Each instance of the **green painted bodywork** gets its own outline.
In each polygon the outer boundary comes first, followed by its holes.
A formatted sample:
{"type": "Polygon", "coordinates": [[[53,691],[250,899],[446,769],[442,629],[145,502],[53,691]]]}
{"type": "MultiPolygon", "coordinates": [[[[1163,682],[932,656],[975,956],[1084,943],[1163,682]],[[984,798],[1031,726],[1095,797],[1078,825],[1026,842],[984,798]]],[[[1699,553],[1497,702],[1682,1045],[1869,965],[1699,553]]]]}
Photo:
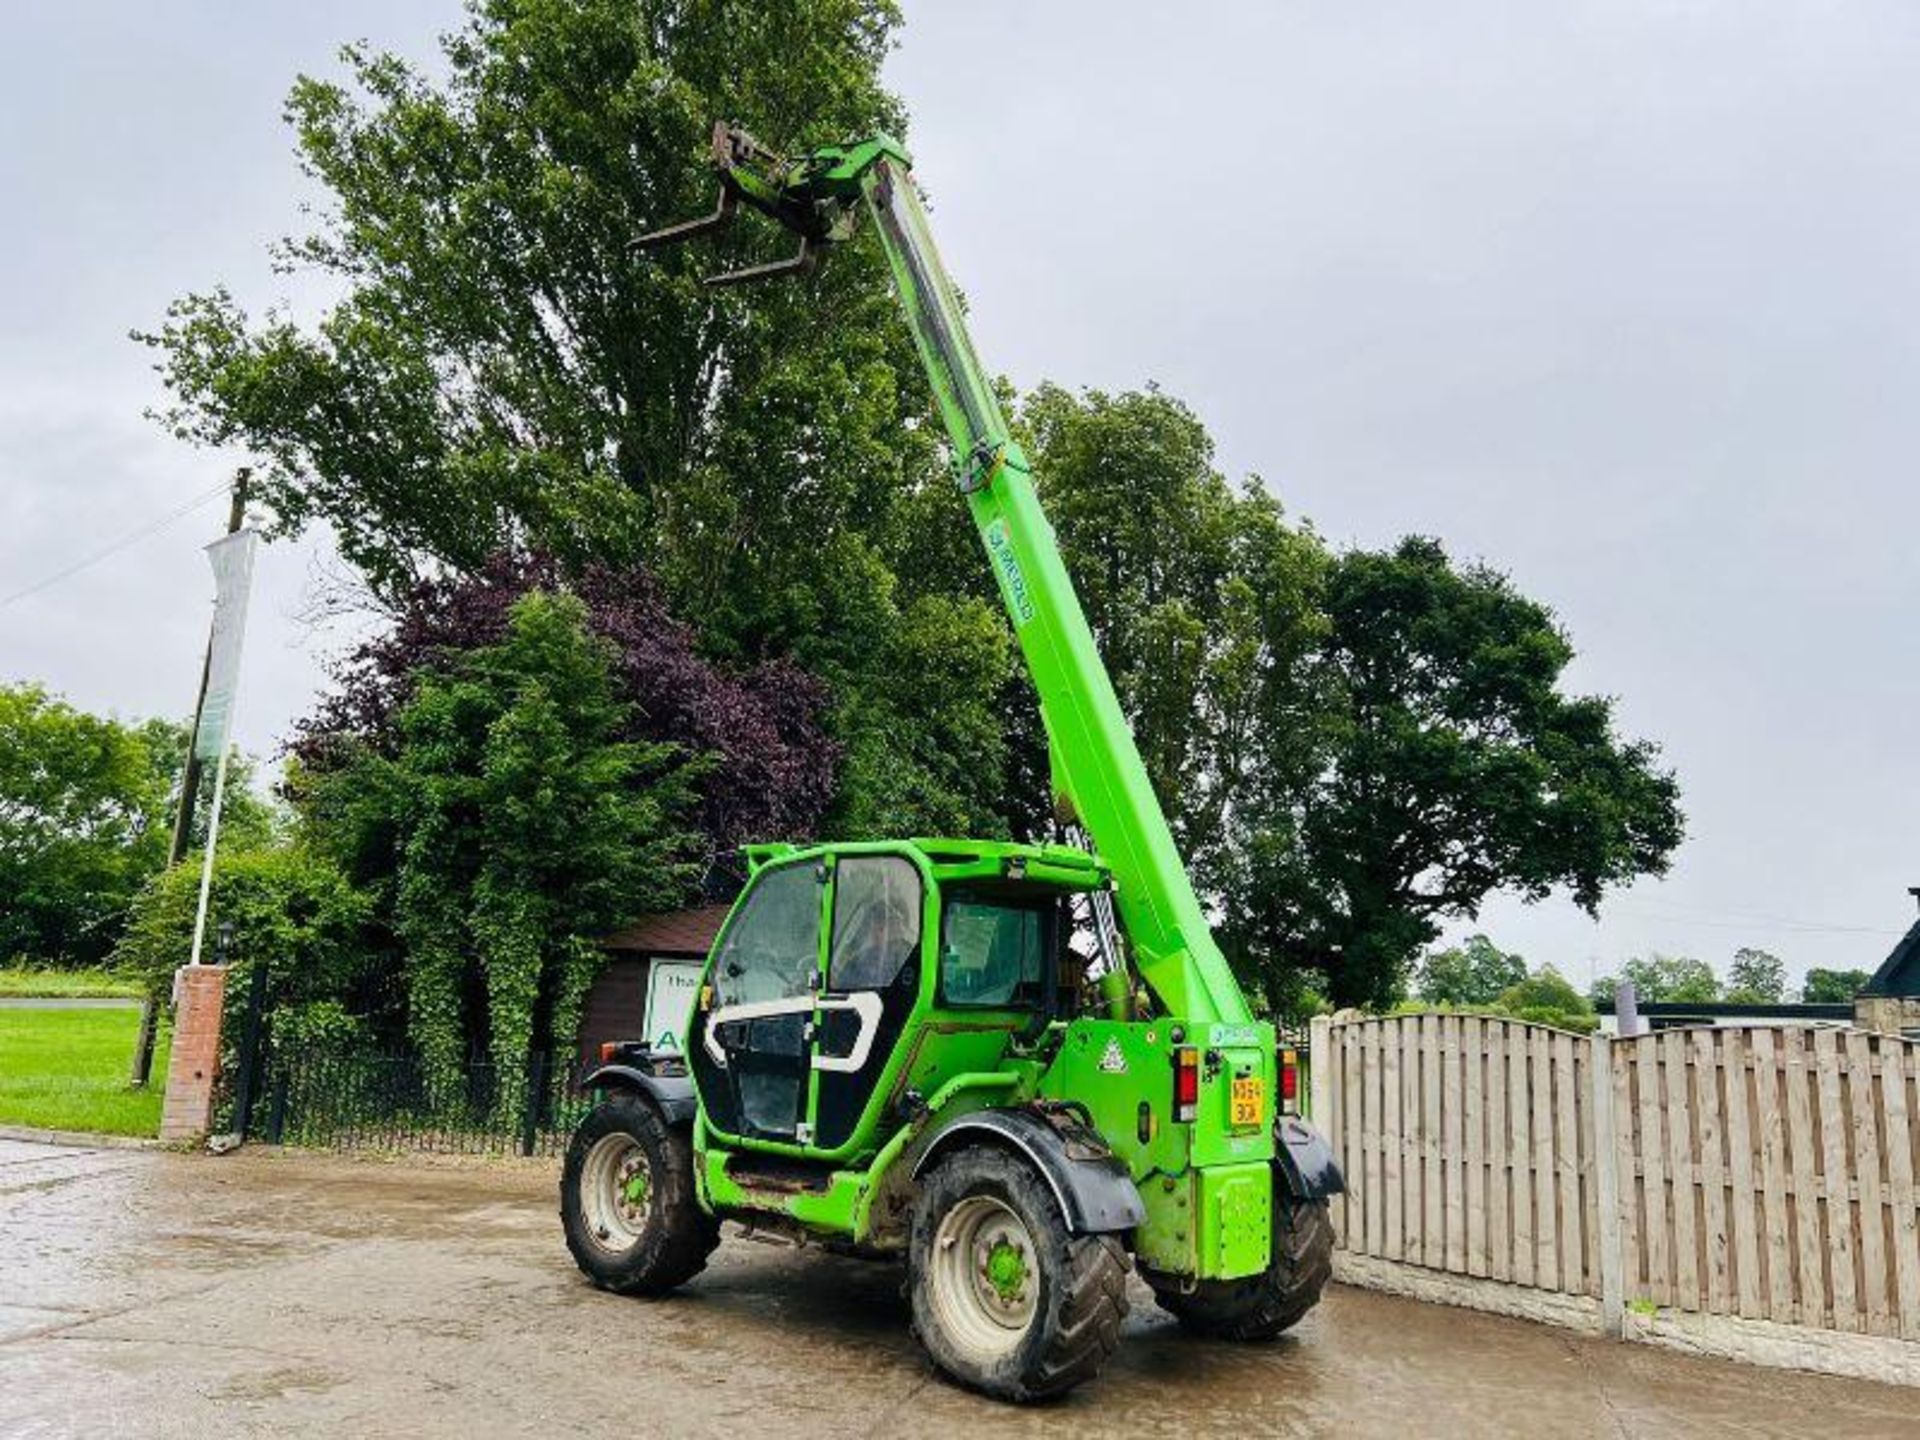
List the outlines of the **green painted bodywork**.
{"type": "MultiPolygon", "coordinates": [[[[1144,1200],[1148,1219],[1133,1235],[1140,1260],[1161,1273],[1225,1279],[1257,1273],[1267,1265],[1273,1106],[1278,1081],[1272,1027],[1262,1021],[1189,1023],[1174,1017],[1126,1021],[1084,1016],[1036,1029],[1028,1011],[944,1008],[938,998],[939,909],[946,886],[1000,880],[1018,866],[1018,888],[1063,894],[1100,889],[1109,879],[1103,867],[1085,852],[992,842],[929,840],[781,848],[756,857],[755,878],[784,866],[823,866],[821,940],[815,959],[824,982],[839,864],[848,856],[892,854],[913,862],[925,885],[918,1001],[882,1069],[864,1114],[845,1144],[830,1148],[721,1133],[703,1108],[695,1133],[698,1192],[711,1211],[744,1219],[774,1215],[812,1232],[876,1250],[897,1250],[905,1238],[900,1216],[881,1203],[904,1151],[972,1110],[1034,1101],[1068,1102],[1080,1108],[1127,1167],[1144,1200]],[[1174,1055],[1184,1045],[1203,1055],[1195,1121],[1176,1123],[1172,1111],[1174,1055]],[[756,1155],[783,1157],[817,1166],[803,1189],[774,1187],[735,1164],[756,1155]],[[1232,1081],[1257,1078],[1266,1101],[1258,1124],[1231,1124],[1232,1081]],[[926,1100],[912,1121],[901,1101],[912,1091],[926,1100]]],[[[817,1118],[819,1072],[814,1070],[803,1121],[817,1118]]]]}
{"type": "MultiPolygon", "coordinates": [[[[800,848],[777,844],[751,848],[752,882],[786,865],[824,866],[823,904],[831,917],[836,866],[848,855],[895,853],[913,862],[925,885],[920,1001],[884,1066],[865,1112],[848,1140],[830,1150],[719,1133],[704,1107],[695,1129],[699,1195],[716,1214],[778,1216],[810,1231],[881,1250],[900,1246],[899,1168],[959,1115],[984,1107],[1053,1100],[1082,1107],[1138,1185],[1148,1216],[1132,1238],[1143,1264],[1171,1274],[1226,1279],[1255,1273],[1268,1263],[1276,1067],[1272,1027],[1255,1019],[1208,927],[1037,496],[1027,458],[1012,437],[990,377],[975,356],[961,305],[936,251],[903,148],[884,135],[784,162],[724,126],[715,136],[727,193],[800,232],[809,246],[845,239],[862,213],[874,222],[956,458],[956,476],[1041,703],[1057,794],[1091,839],[1097,854],[1064,847],[937,839],[800,848]],[[1132,974],[1148,993],[1138,1007],[1125,971],[1106,979],[1102,1015],[1036,1025],[1032,1012],[942,1009],[936,988],[941,903],[950,887],[987,881],[1056,893],[1109,892],[1132,974]],[[1196,1119],[1177,1123],[1172,1114],[1174,1051],[1187,1044],[1206,1056],[1196,1119]],[[1229,1102],[1235,1077],[1261,1083],[1265,1102],[1256,1123],[1234,1127],[1229,1102]],[[776,1182],[746,1161],[779,1155],[814,1167],[776,1182]]],[[[806,1109],[810,1126],[819,1097],[819,1070],[812,1071],[806,1109]]],[[[824,985],[831,925],[821,923],[820,984],[824,985]]],[[[711,1004],[711,972],[695,1006],[711,1004]]]]}
{"type": "Polygon", "coordinates": [[[1101,1135],[1128,1166],[1148,1211],[1148,1222],[1136,1232],[1136,1249],[1143,1262],[1160,1271],[1226,1279],[1257,1272],[1265,1267],[1269,1242],[1262,1231],[1256,1253],[1243,1246],[1207,1249],[1216,1233],[1222,1170],[1257,1172],[1264,1197],[1273,1153],[1272,1122],[1277,1080],[1273,1031],[1266,1023],[1187,1025],[1171,1019],[1148,1022],[1080,1018],[1067,1025],[1063,1045],[1041,1083],[1039,1098],[1075,1101],[1086,1108],[1101,1135]],[[1197,1118],[1191,1125],[1174,1122],[1171,1105],[1174,1050],[1184,1044],[1221,1057],[1218,1066],[1202,1064],[1197,1118]],[[1266,1100],[1262,1123],[1236,1129],[1230,1122],[1231,1080],[1236,1077],[1261,1079],[1266,1100]]]}
{"type": "MultiPolygon", "coordinates": [[[[928,840],[897,842],[858,842],[806,848],[784,847],[755,866],[754,879],[776,867],[822,865],[827,871],[816,966],[824,990],[839,861],[851,856],[892,855],[907,859],[920,873],[924,888],[919,996],[913,1018],[882,1065],[873,1096],[846,1142],[830,1148],[729,1135],[707,1123],[705,1134],[721,1144],[800,1159],[864,1163],[880,1148],[901,1095],[910,1087],[924,1096],[935,1095],[958,1076],[1001,1071],[1018,1079],[1029,1094],[1037,1084],[1042,1067],[1029,1041],[1022,1056],[1021,1033],[1031,1028],[1031,1015],[1021,1010],[942,1009],[936,1003],[941,886],[1003,875],[1010,861],[1025,865],[1026,883],[1062,892],[1094,889],[1106,883],[1106,873],[1089,855],[1063,847],[963,841],[928,840]]],[[[812,1127],[817,1118],[819,1071],[812,1071],[803,1121],[812,1127]]],[[[742,892],[715,942],[717,954],[748,896],[742,892]]],[[[694,1005],[704,1003],[704,986],[694,1005]]]]}

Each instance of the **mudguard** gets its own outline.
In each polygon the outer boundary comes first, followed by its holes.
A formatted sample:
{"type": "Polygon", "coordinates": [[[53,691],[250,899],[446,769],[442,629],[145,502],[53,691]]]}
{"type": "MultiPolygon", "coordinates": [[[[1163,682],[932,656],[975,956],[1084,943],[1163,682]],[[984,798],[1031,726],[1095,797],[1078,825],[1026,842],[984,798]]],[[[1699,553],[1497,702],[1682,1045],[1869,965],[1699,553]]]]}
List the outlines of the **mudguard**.
{"type": "Polygon", "coordinates": [[[940,1156],[961,1145],[983,1142],[1008,1146],[1029,1160],[1047,1182],[1071,1231],[1078,1234],[1100,1234],[1131,1230],[1145,1221],[1145,1207],[1124,1163],[1115,1156],[1096,1132],[1058,1112],[1023,1108],[982,1110],[967,1113],[940,1129],[915,1162],[912,1173],[915,1179],[940,1156]]]}
{"type": "Polygon", "coordinates": [[[1330,1145],[1318,1131],[1295,1117],[1283,1117],[1276,1126],[1276,1158],[1290,1195],[1299,1200],[1310,1201],[1324,1200],[1346,1191],[1345,1182],[1330,1145]]]}
{"type": "Polygon", "coordinates": [[[670,1127],[691,1126],[699,1105],[689,1076],[656,1075],[638,1065],[615,1062],[597,1067],[583,1079],[581,1088],[591,1090],[627,1089],[644,1095],[653,1101],[670,1127]]]}

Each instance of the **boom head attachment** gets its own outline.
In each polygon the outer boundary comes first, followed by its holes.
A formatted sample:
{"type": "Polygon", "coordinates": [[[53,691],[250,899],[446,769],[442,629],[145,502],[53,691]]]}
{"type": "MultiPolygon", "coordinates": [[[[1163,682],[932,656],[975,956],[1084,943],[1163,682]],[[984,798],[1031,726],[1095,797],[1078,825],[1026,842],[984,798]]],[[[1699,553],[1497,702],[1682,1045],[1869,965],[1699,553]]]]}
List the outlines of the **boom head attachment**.
{"type": "Polygon", "coordinates": [[[671,225],[634,240],[635,250],[650,251],[723,230],[736,219],[742,202],[800,237],[797,253],[785,259],[706,277],[706,286],[720,288],[810,272],[824,247],[849,238],[858,218],[862,176],[883,156],[907,165],[907,155],[897,142],[883,136],[848,145],[823,147],[795,161],[778,154],[738,126],[717,122],[711,139],[711,160],[719,175],[720,189],[715,209],[708,215],[671,225]]]}

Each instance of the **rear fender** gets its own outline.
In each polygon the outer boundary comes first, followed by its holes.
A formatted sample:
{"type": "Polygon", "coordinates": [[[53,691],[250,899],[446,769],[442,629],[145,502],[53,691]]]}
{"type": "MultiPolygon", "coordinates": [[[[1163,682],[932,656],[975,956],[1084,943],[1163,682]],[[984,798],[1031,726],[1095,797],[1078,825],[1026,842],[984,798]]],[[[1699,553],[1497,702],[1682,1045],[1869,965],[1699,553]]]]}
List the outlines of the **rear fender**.
{"type": "Polygon", "coordinates": [[[916,1180],[945,1154],[971,1144],[989,1144],[1012,1150],[1030,1162],[1047,1183],[1070,1230],[1079,1235],[1131,1231],[1146,1219],[1145,1207],[1124,1163],[1115,1156],[1096,1132],[1056,1112],[1021,1108],[971,1111],[940,1129],[915,1162],[912,1174],[916,1180]]]}
{"type": "Polygon", "coordinates": [[[1320,1201],[1345,1192],[1346,1185],[1330,1145],[1320,1132],[1296,1117],[1282,1117],[1276,1128],[1276,1160],[1289,1193],[1295,1200],[1320,1201]]]}
{"type": "Polygon", "coordinates": [[[623,1090],[643,1095],[654,1104],[670,1128],[690,1127],[699,1107],[691,1079],[686,1076],[660,1076],[633,1065],[615,1062],[603,1065],[589,1073],[582,1082],[583,1090],[623,1090]]]}

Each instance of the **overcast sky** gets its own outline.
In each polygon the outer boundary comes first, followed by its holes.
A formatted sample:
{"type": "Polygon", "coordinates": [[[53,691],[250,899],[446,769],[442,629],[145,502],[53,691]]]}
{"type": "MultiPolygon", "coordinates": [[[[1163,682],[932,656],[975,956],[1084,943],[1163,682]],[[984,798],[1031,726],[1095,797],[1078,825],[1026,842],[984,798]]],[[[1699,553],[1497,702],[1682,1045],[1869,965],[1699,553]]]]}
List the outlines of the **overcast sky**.
{"type": "MultiPolygon", "coordinates": [[[[1617,696],[1626,730],[1661,741],[1682,779],[1691,835],[1667,881],[1637,885],[1590,922],[1569,904],[1491,904],[1481,920],[1497,940],[1580,980],[1650,948],[1726,962],[1748,943],[1806,965],[1872,968],[1911,917],[1919,772],[1914,459],[1920,443],[1920,9],[1906,0],[1605,0],[1191,4],[913,0],[891,77],[914,113],[912,145],[951,268],[971,296],[982,353],[1017,381],[1123,388],[1155,380],[1206,418],[1229,474],[1255,473],[1335,542],[1379,545],[1416,530],[1496,565],[1557,610],[1580,650],[1573,684],[1617,696]]],[[[459,14],[454,0],[16,6],[0,69],[0,491],[0,678],[38,678],[82,705],[132,716],[189,710],[209,598],[201,544],[221,523],[218,498],[103,561],[17,601],[6,599],[215,489],[237,458],[187,452],[140,415],[162,396],[129,327],[156,324],[171,296],[223,280],[254,307],[292,296],[268,268],[263,243],[298,226],[304,188],[278,115],[296,70],[328,70],[337,43],[357,36],[420,59],[459,14]]],[[[299,618],[318,540],[265,551],[237,722],[243,743],[265,752],[310,705],[332,633],[299,618]]]]}

